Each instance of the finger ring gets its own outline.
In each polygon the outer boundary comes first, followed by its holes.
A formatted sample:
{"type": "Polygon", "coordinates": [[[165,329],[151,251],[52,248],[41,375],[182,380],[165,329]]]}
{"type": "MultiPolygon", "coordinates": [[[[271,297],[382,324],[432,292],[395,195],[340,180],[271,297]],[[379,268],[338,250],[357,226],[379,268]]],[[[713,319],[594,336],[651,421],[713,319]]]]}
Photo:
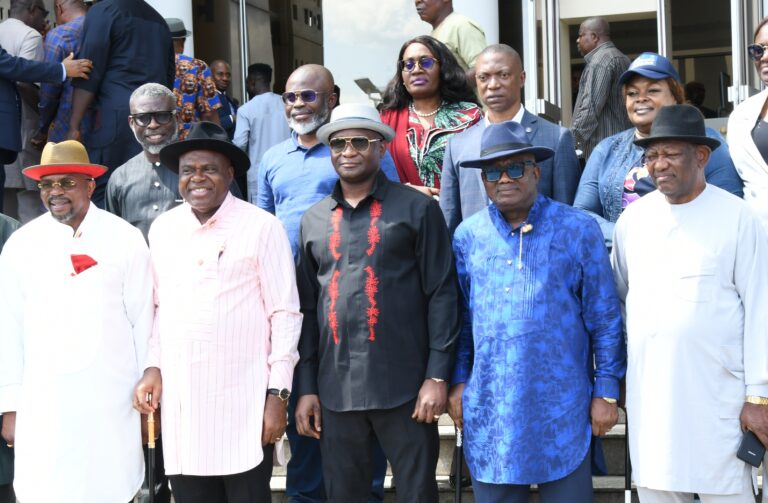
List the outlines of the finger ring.
{"type": "Polygon", "coordinates": [[[435,415],[433,416],[435,420],[439,419],[440,417],[440,415],[435,415]]]}
{"type": "Polygon", "coordinates": [[[13,448],[14,446],[14,444],[8,443],[6,444],[8,448],[13,448]]]}

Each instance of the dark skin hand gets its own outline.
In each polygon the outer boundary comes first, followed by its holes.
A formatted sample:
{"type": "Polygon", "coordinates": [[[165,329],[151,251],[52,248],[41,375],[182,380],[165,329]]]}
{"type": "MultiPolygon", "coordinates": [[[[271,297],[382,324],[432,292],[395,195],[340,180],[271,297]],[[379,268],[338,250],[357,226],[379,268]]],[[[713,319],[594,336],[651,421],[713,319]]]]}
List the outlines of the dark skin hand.
{"type": "Polygon", "coordinates": [[[752,431],[764,446],[768,446],[768,406],[749,403],[744,403],[740,417],[741,427],[743,431],[752,431]]]}
{"type": "Polygon", "coordinates": [[[7,412],[3,413],[2,418],[2,428],[1,435],[4,441],[9,445],[13,445],[15,440],[15,434],[16,412],[15,411],[11,412],[7,412]]]}
{"type": "Polygon", "coordinates": [[[418,394],[412,418],[418,422],[423,423],[428,423],[437,422],[439,416],[446,411],[448,386],[446,382],[437,382],[431,379],[426,379],[423,384],[418,394]]]}
{"type": "Polygon", "coordinates": [[[590,413],[592,430],[593,436],[603,437],[618,421],[618,408],[617,404],[610,404],[601,398],[592,398],[590,413]]]}
{"type": "Polygon", "coordinates": [[[137,384],[134,392],[133,407],[142,414],[147,414],[158,411],[162,394],[162,378],[160,370],[155,367],[150,367],[145,370],[142,378],[137,384]]]}
{"type": "Polygon", "coordinates": [[[320,405],[319,396],[315,394],[310,395],[305,395],[300,397],[297,403],[295,417],[297,430],[300,435],[311,437],[316,439],[320,439],[322,427],[322,415],[320,405]],[[314,418],[314,425],[311,424],[310,418],[314,418]]]}
{"type": "Polygon", "coordinates": [[[463,429],[463,422],[462,399],[465,386],[465,383],[461,383],[451,387],[448,396],[448,409],[447,411],[458,429],[463,429]]]}
{"type": "Polygon", "coordinates": [[[70,53],[62,62],[64,65],[67,76],[71,78],[77,78],[88,79],[88,75],[93,67],[92,61],[85,59],[74,59],[74,54],[70,53]]]}
{"type": "Polygon", "coordinates": [[[265,446],[271,443],[275,443],[284,435],[287,425],[287,400],[285,402],[278,397],[272,394],[267,395],[264,412],[262,436],[262,445],[265,446]]]}

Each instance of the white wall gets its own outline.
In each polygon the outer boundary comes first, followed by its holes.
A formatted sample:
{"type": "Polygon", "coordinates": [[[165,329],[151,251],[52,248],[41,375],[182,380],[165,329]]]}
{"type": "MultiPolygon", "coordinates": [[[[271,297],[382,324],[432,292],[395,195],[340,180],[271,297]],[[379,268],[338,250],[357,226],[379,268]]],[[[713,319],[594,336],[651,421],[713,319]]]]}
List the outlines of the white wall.
{"type": "Polygon", "coordinates": [[[619,16],[619,18],[634,18],[638,14],[651,12],[655,13],[657,6],[656,0],[615,0],[599,2],[595,1],[573,0],[560,0],[560,12],[562,20],[577,19],[584,19],[594,16],[601,16],[606,17],[619,16]]]}
{"type": "Polygon", "coordinates": [[[193,32],[191,36],[186,41],[184,53],[189,56],[194,57],[194,33],[192,29],[193,25],[192,12],[192,0],[176,0],[172,1],[164,0],[146,0],[153,8],[165,18],[180,18],[184,23],[186,29],[193,32]]]}
{"type": "Polygon", "coordinates": [[[499,37],[498,0],[453,0],[454,10],[473,19],[478,22],[485,32],[486,38],[488,44],[498,44],[499,37]]]}

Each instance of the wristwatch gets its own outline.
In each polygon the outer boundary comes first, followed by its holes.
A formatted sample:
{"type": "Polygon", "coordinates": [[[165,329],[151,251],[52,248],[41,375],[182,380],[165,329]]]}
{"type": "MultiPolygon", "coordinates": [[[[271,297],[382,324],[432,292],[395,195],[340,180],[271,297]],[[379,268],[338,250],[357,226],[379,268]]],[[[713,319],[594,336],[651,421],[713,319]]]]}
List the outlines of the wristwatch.
{"type": "Polygon", "coordinates": [[[768,398],[764,397],[756,396],[749,395],[751,396],[746,396],[745,401],[748,403],[759,405],[768,405],[768,398]]]}
{"type": "Polygon", "coordinates": [[[267,394],[276,396],[284,402],[287,402],[289,398],[291,393],[288,389],[284,388],[282,389],[270,388],[267,390],[267,394]]]}
{"type": "Polygon", "coordinates": [[[617,404],[617,400],[613,398],[605,397],[601,397],[603,400],[609,404],[617,404]]]}

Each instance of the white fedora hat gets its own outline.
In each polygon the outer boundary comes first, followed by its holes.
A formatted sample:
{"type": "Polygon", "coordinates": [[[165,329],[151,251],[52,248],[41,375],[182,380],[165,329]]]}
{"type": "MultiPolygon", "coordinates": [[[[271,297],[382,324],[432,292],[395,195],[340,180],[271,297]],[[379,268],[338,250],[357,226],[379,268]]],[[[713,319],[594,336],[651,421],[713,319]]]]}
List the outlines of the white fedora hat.
{"type": "Polygon", "coordinates": [[[388,142],[394,138],[395,133],[393,129],[382,122],[378,111],[372,105],[354,103],[340,105],[333,109],[329,123],[325,124],[318,130],[317,135],[318,139],[327,146],[330,136],[336,132],[347,129],[365,129],[377,132],[388,142]]]}

